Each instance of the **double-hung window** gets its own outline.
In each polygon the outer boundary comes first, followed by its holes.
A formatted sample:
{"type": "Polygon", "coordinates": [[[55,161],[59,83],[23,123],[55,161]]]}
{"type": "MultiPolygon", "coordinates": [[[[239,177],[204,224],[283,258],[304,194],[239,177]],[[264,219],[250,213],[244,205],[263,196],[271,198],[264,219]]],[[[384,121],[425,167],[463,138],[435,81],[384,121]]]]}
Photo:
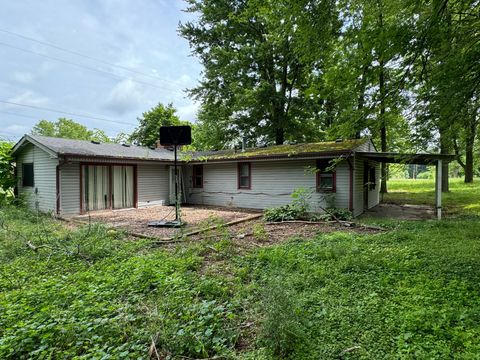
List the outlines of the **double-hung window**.
{"type": "Polygon", "coordinates": [[[22,166],[22,186],[25,187],[33,187],[34,185],[34,168],[33,163],[23,163],[22,166]]]}
{"type": "Polygon", "coordinates": [[[336,176],[335,172],[330,163],[328,159],[322,160],[317,160],[317,185],[316,183],[317,192],[336,192],[336,176]]]}
{"type": "Polygon", "coordinates": [[[245,162],[240,162],[242,163],[238,163],[238,188],[241,189],[250,189],[251,187],[251,163],[245,162]]]}
{"type": "Polygon", "coordinates": [[[193,168],[193,188],[203,188],[203,165],[194,165],[193,168]]]}

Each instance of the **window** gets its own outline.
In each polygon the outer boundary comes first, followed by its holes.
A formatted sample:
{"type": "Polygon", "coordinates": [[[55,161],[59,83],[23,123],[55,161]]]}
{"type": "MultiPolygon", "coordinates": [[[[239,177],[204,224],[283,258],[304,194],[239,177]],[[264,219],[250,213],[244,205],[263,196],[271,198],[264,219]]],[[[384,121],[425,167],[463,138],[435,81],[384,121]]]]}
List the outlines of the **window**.
{"type": "Polygon", "coordinates": [[[251,164],[249,163],[238,163],[238,188],[241,189],[250,189],[251,187],[251,164]]]}
{"type": "Polygon", "coordinates": [[[34,172],[33,163],[23,163],[22,166],[22,186],[27,187],[33,187],[34,185],[34,172]]]}
{"type": "Polygon", "coordinates": [[[336,174],[334,170],[333,171],[332,166],[328,160],[317,160],[317,192],[336,192],[336,174]]]}
{"type": "Polygon", "coordinates": [[[203,188],[203,165],[194,165],[193,168],[193,188],[203,188]]]}

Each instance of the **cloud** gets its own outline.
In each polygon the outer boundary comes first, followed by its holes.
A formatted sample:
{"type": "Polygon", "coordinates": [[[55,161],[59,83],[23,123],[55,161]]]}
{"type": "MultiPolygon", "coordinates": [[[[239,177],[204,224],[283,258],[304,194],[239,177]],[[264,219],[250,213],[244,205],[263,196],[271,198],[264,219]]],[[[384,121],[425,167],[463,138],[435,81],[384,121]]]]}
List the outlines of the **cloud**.
{"type": "Polygon", "coordinates": [[[123,115],[137,108],[141,104],[142,94],[138,90],[136,85],[131,79],[126,79],[118,83],[111,91],[103,107],[109,110],[118,115],[123,115]]]}
{"type": "Polygon", "coordinates": [[[200,105],[197,103],[194,103],[178,107],[178,109],[177,113],[181,120],[187,120],[191,122],[195,122],[196,120],[196,116],[200,105]]]}
{"type": "MultiPolygon", "coordinates": [[[[22,93],[16,96],[9,98],[8,101],[10,102],[28,105],[39,106],[43,106],[47,104],[48,104],[49,100],[48,98],[37,94],[33,91],[31,90],[27,90],[22,93]]],[[[10,107],[15,107],[17,106],[12,105],[7,106],[10,107]]]]}
{"type": "Polygon", "coordinates": [[[25,84],[29,84],[33,82],[35,80],[35,76],[30,72],[19,71],[15,71],[11,76],[13,80],[19,83],[25,84]]]}

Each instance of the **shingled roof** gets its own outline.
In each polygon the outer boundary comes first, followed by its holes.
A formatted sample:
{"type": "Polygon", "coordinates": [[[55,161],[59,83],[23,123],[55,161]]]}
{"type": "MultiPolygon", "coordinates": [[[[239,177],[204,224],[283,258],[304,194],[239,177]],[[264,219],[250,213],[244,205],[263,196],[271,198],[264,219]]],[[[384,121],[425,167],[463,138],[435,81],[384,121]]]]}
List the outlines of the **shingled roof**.
{"type": "Polygon", "coordinates": [[[53,155],[86,157],[112,158],[123,159],[140,160],[173,161],[174,157],[173,152],[163,148],[155,149],[133,145],[126,145],[111,143],[99,143],[90,141],[59,138],[34,135],[24,135],[20,141],[15,145],[12,151],[13,155],[26,145],[28,142],[36,145],[53,155]]]}
{"type": "Polygon", "coordinates": [[[266,147],[254,148],[248,148],[244,151],[236,150],[208,151],[199,152],[183,153],[182,160],[199,161],[241,160],[271,158],[280,158],[303,157],[322,155],[338,155],[350,153],[360,146],[371,140],[368,138],[361,139],[355,139],[335,141],[329,141],[313,143],[275,145],[266,147]]]}

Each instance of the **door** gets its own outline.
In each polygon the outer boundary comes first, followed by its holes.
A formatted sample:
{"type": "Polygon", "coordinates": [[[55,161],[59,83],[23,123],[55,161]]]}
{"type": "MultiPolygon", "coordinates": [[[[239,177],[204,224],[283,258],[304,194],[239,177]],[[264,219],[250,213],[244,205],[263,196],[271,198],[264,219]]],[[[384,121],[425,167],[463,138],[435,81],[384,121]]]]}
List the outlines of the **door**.
{"type": "Polygon", "coordinates": [[[368,210],[368,206],[369,198],[368,200],[369,194],[369,166],[368,162],[364,162],[363,167],[363,195],[364,211],[368,210]]]}
{"type": "MultiPolygon", "coordinates": [[[[175,204],[175,185],[174,166],[170,166],[169,171],[169,202],[171,205],[175,204]]],[[[185,194],[183,180],[182,168],[179,166],[178,168],[177,166],[178,184],[178,193],[180,197],[180,202],[185,202],[185,194]]]]}
{"type": "Polygon", "coordinates": [[[129,208],[134,207],[134,173],[133,166],[112,166],[112,209],[129,208]]]}
{"type": "Polygon", "coordinates": [[[108,166],[92,165],[82,165],[82,172],[83,194],[82,198],[83,204],[83,208],[85,211],[100,210],[106,209],[110,207],[109,171],[108,166]]]}

